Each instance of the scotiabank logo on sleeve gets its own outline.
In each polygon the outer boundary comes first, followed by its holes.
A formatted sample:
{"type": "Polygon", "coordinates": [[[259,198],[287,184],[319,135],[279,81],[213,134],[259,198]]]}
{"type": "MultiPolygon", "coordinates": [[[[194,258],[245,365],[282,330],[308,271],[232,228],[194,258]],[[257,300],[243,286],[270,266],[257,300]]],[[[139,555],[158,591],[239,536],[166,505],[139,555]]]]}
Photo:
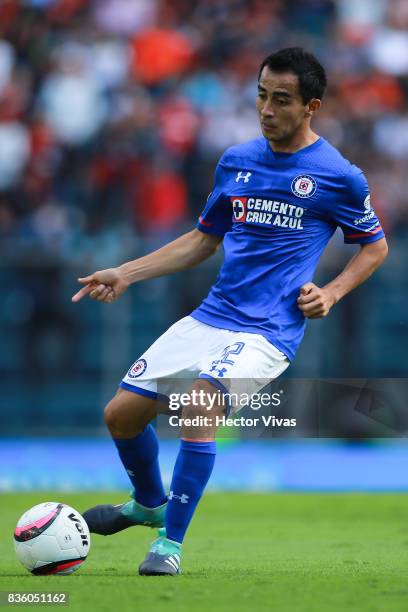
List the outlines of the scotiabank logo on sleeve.
{"type": "Polygon", "coordinates": [[[247,197],[231,197],[234,220],[238,222],[245,221],[246,217],[246,211],[247,197]]]}

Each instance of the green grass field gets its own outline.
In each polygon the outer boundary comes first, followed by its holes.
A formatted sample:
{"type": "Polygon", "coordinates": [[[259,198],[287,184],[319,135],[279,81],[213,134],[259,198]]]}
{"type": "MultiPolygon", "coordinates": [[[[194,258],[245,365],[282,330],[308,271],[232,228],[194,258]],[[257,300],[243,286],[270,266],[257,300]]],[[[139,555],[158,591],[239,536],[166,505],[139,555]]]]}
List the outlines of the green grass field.
{"type": "Polygon", "coordinates": [[[124,499],[122,494],[3,494],[0,498],[2,513],[2,529],[0,541],[0,591],[68,591],[70,598],[69,610],[154,612],[192,609],[196,611],[247,610],[305,611],[312,612],[346,610],[395,612],[408,609],[408,496],[396,494],[247,494],[229,493],[205,495],[185,541],[181,577],[138,577],[137,569],[155,532],[147,528],[137,527],[109,537],[93,536],[89,558],[76,574],[70,576],[32,577],[15,559],[12,542],[12,532],[18,517],[31,506],[42,501],[63,501],[82,511],[95,503],[108,502],[118,503],[124,499]]]}

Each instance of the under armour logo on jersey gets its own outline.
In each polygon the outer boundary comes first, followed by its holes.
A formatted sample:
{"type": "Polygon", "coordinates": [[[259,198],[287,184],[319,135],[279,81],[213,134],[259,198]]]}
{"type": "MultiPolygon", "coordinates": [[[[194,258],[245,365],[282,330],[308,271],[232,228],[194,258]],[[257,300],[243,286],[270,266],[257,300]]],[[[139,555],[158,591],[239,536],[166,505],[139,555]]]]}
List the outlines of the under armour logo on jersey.
{"type": "Polygon", "coordinates": [[[242,171],[239,171],[235,180],[235,182],[239,182],[240,179],[243,179],[245,183],[249,182],[250,176],[253,174],[250,172],[248,172],[245,174],[244,175],[242,171]]]}
{"type": "Polygon", "coordinates": [[[185,494],[177,495],[171,490],[168,496],[169,501],[170,500],[177,499],[183,504],[188,503],[189,497],[189,496],[185,494]]]}

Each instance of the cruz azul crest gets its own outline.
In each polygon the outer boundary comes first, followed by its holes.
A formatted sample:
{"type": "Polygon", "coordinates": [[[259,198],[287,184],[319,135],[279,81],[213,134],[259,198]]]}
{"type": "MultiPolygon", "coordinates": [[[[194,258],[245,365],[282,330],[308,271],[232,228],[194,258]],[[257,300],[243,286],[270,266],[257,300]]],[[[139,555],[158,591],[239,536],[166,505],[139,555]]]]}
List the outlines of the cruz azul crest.
{"type": "Polygon", "coordinates": [[[133,365],[130,369],[128,373],[129,378],[136,378],[142,375],[145,371],[147,367],[147,364],[145,359],[138,359],[133,365]]]}
{"type": "Polygon", "coordinates": [[[291,186],[292,192],[298,197],[303,198],[307,198],[313,196],[316,191],[317,185],[315,179],[309,175],[299,175],[293,179],[291,186]]]}

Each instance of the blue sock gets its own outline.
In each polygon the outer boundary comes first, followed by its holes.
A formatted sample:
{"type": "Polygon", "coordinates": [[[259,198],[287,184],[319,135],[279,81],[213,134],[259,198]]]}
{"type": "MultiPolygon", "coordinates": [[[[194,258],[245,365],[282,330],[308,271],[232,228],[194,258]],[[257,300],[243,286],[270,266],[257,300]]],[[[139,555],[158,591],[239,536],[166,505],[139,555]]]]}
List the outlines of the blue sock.
{"type": "Polygon", "coordinates": [[[158,451],[159,449],[157,436],[154,427],[149,424],[140,434],[133,438],[127,439],[113,439],[119,453],[120,458],[127,472],[135,490],[135,501],[146,507],[153,508],[161,505],[165,503],[166,497],[162,481],[158,459],[158,451]]]}
{"type": "Polygon", "coordinates": [[[212,472],[215,460],[216,448],[216,442],[196,442],[181,440],[181,445],[174,469],[165,517],[165,523],[167,538],[182,543],[186,531],[212,472]]]}

